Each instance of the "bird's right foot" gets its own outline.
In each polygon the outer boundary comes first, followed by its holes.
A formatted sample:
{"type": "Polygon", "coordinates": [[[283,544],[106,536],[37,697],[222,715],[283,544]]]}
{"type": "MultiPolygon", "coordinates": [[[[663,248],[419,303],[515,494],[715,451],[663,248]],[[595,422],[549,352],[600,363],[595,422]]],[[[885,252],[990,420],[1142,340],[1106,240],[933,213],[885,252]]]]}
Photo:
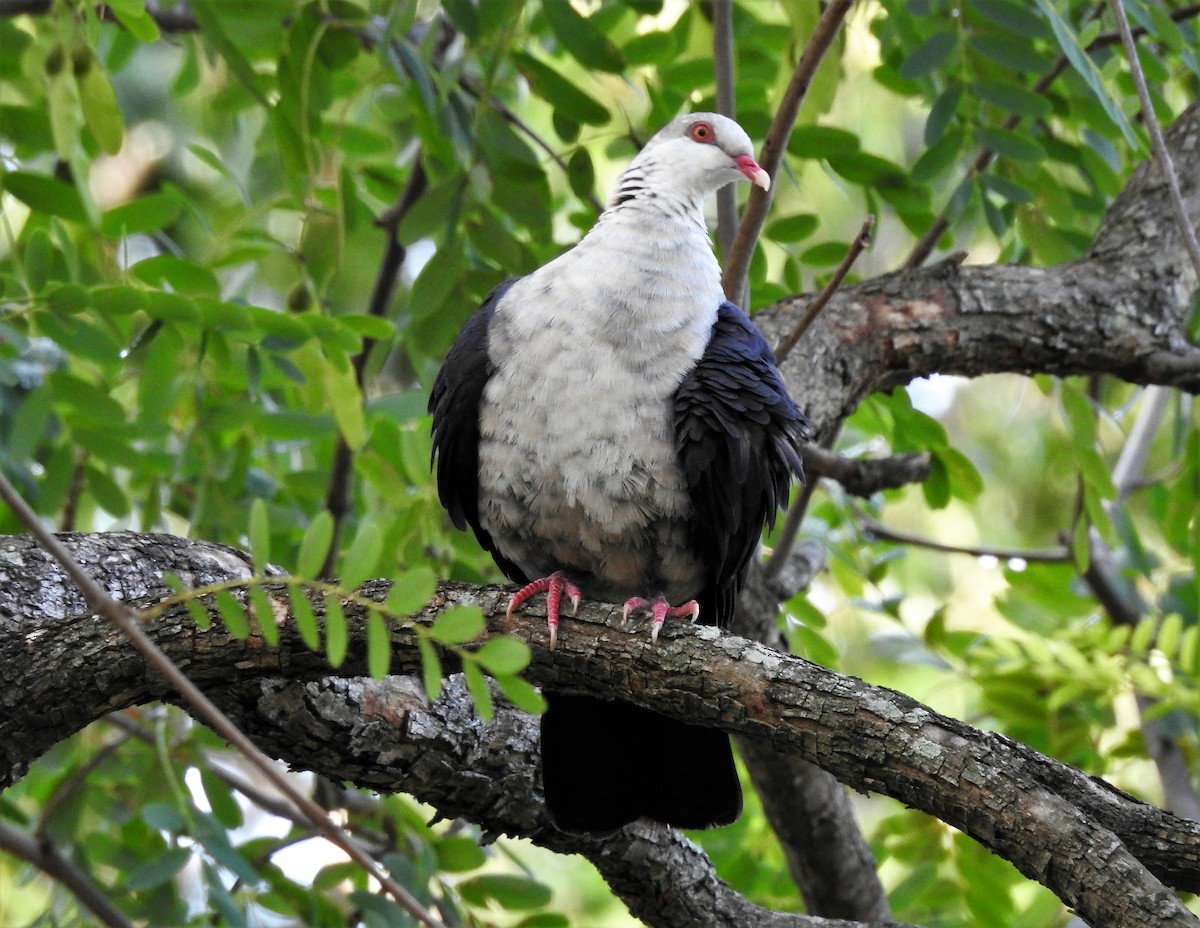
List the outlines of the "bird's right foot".
{"type": "Polygon", "coordinates": [[[543,592],[547,593],[547,621],[549,629],[549,647],[552,651],[556,646],[561,596],[565,590],[571,605],[571,616],[576,615],[581,599],[581,592],[576,585],[565,579],[559,571],[549,576],[531,582],[513,594],[507,610],[506,617],[511,618],[515,610],[526,601],[536,595],[543,592]]]}

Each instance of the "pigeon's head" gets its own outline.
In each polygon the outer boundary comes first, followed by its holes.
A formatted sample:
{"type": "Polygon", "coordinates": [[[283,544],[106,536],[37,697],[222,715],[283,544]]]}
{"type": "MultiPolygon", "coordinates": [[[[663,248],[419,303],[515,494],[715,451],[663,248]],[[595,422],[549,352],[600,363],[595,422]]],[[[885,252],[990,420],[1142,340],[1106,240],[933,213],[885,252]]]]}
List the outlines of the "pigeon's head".
{"type": "Polygon", "coordinates": [[[650,161],[662,170],[661,181],[674,185],[690,193],[705,195],[743,177],[765,190],[769,188],[770,177],[754,158],[751,142],[745,131],[733,120],[715,113],[693,113],[678,117],[654,135],[645,146],[634,163],[650,161]]]}

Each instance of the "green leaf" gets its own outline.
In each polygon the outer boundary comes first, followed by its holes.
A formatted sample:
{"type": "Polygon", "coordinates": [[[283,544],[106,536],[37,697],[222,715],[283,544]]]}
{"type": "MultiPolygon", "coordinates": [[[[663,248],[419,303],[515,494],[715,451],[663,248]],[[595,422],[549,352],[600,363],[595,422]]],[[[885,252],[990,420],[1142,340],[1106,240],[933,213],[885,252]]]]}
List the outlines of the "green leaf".
{"type": "Polygon", "coordinates": [[[410,569],[395,579],[387,595],[384,606],[387,612],[398,617],[408,617],[422,610],[429,602],[437,588],[437,581],[432,569],[427,565],[421,565],[410,569]]]}
{"type": "Polygon", "coordinates": [[[766,235],[769,239],[779,242],[794,242],[806,238],[816,231],[819,225],[819,218],[813,213],[801,213],[773,221],[766,229],[766,235]]]}
{"type": "Polygon", "coordinates": [[[678,51],[678,44],[674,35],[670,32],[653,31],[635,35],[620,48],[629,66],[664,64],[678,51]]]}
{"type": "Polygon", "coordinates": [[[1157,629],[1157,623],[1149,618],[1144,618],[1135,625],[1128,647],[1129,652],[1133,657],[1144,658],[1148,651],[1157,629]]]}
{"type": "Polygon", "coordinates": [[[328,594],[325,600],[325,629],[327,658],[331,666],[335,668],[340,667],[344,661],[348,647],[348,627],[347,622],[340,599],[335,594],[328,594]]]}
{"type": "Polygon", "coordinates": [[[465,655],[462,664],[462,672],[467,689],[472,698],[478,715],[485,721],[490,721],[494,714],[494,703],[486,678],[476,663],[469,659],[470,655],[465,655]]]}
{"type": "Polygon", "coordinates": [[[107,472],[97,467],[87,465],[84,469],[88,489],[98,504],[110,514],[121,519],[130,513],[130,502],[125,492],[107,472]]]}
{"type": "Polygon", "coordinates": [[[409,305],[415,318],[422,319],[436,314],[454,288],[461,280],[464,270],[464,262],[461,243],[457,238],[454,243],[440,247],[420,271],[410,291],[409,305]]]}
{"type": "Polygon", "coordinates": [[[175,293],[157,291],[144,295],[143,306],[147,314],[154,319],[179,324],[193,323],[198,320],[199,315],[192,301],[186,297],[175,293]]]}
{"type": "Polygon", "coordinates": [[[157,24],[147,10],[145,0],[114,0],[109,5],[113,13],[124,27],[139,41],[146,44],[157,42],[160,38],[160,34],[157,24]]]}
{"type": "Polygon", "coordinates": [[[256,626],[264,641],[271,646],[277,645],[279,640],[279,621],[274,604],[274,600],[261,586],[255,585],[249,588],[249,599],[256,626]]]}
{"type": "Polygon", "coordinates": [[[243,640],[249,636],[250,625],[249,617],[241,603],[227,590],[218,590],[215,595],[216,605],[228,632],[236,639],[243,640]]]}
{"type": "Polygon", "coordinates": [[[1011,203],[1020,204],[1031,202],[1034,195],[1024,187],[1017,184],[1000,175],[993,172],[982,175],[982,184],[989,190],[1011,203]]]}
{"type": "Polygon", "coordinates": [[[911,177],[914,182],[924,184],[931,182],[954,163],[962,149],[965,136],[963,131],[957,129],[945,133],[920,156],[912,168],[911,177]]]}
{"type": "Polygon", "coordinates": [[[495,676],[511,676],[517,674],[526,668],[530,662],[531,654],[528,645],[518,639],[506,636],[491,639],[483,644],[475,653],[475,658],[484,669],[495,676]]]}
{"type": "Polygon", "coordinates": [[[205,606],[196,599],[190,597],[184,601],[185,606],[198,628],[202,630],[208,630],[211,626],[211,615],[205,606]]]}
{"type": "Polygon", "coordinates": [[[859,136],[845,130],[826,126],[811,125],[795,127],[788,141],[788,152],[800,158],[825,159],[837,155],[845,155],[858,152],[860,148],[859,136]]]}
{"type": "Polygon", "coordinates": [[[33,210],[73,221],[87,222],[87,214],[79,194],[75,187],[54,177],[25,171],[15,171],[0,175],[4,190],[23,202],[33,210]]]}
{"type": "Polygon", "coordinates": [[[951,497],[951,487],[950,478],[944,462],[940,455],[934,454],[930,460],[930,473],[927,479],[923,482],[922,487],[927,504],[934,509],[941,509],[947,506],[951,497]]]}
{"type": "Polygon", "coordinates": [[[424,634],[417,637],[418,648],[421,658],[423,683],[426,695],[431,702],[437,700],[441,692],[443,672],[441,662],[436,650],[428,638],[424,634]]]}
{"type": "Polygon", "coordinates": [[[619,50],[589,19],[582,16],[568,0],[543,0],[542,8],[558,41],[578,62],[586,67],[618,74],[626,70],[626,61],[619,50]]]}
{"type": "Polygon", "coordinates": [[[106,237],[114,238],[139,233],[147,233],[157,231],[175,222],[181,213],[184,205],[184,200],[173,186],[159,192],[147,194],[105,212],[101,219],[101,231],[106,237]]]}
{"type": "Polygon", "coordinates": [[[217,12],[212,0],[191,0],[189,6],[199,25],[206,42],[213,45],[242,85],[265,111],[273,111],[271,104],[258,86],[258,80],[253,68],[231,39],[225,28],[223,19],[217,12]]]}
{"type": "Polygon", "coordinates": [[[485,630],[486,624],[482,613],[478,607],[470,606],[456,606],[440,614],[429,631],[434,640],[447,644],[460,644],[476,638],[485,630]]]}
{"type": "Polygon", "coordinates": [[[325,393],[340,433],[352,452],[361,449],[366,439],[366,423],[362,395],[354,368],[345,356],[327,357],[322,371],[325,393]]]}
{"type": "Polygon", "coordinates": [[[351,589],[356,588],[376,573],[383,550],[384,537],[377,520],[368,515],[360,524],[353,540],[343,555],[340,579],[343,586],[351,589]]]}
{"type": "Polygon", "coordinates": [[[900,76],[906,79],[913,79],[925,76],[943,66],[957,46],[957,32],[950,30],[935,33],[910,53],[899,69],[900,76]]]}
{"type": "Polygon", "coordinates": [[[202,768],[200,772],[201,784],[213,815],[226,827],[231,829],[241,827],[243,820],[241,808],[230,786],[210,768],[202,768]]]}
{"type": "Polygon", "coordinates": [[[560,112],[567,114],[575,121],[597,126],[607,125],[611,118],[608,109],[593,97],[569,81],[548,65],[530,55],[520,52],[513,52],[512,60],[528,82],[532,91],[560,112]]]}
{"type": "Polygon", "coordinates": [[[586,148],[580,147],[573,152],[568,163],[568,178],[572,191],[583,200],[594,194],[595,182],[595,172],[591,157],[586,148]]]}
{"type": "Polygon", "coordinates": [[[1095,447],[1089,446],[1075,448],[1076,459],[1079,464],[1081,474],[1086,484],[1094,490],[1100,498],[1111,500],[1116,498],[1117,493],[1110,470],[1100,453],[1095,447]]]}
{"type": "Polygon", "coordinates": [[[983,481],[978,471],[970,460],[958,450],[951,447],[945,447],[934,451],[934,455],[939,459],[946,472],[952,495],[967,502],[975,500],[983,490],[983,481]]]}
{"type": "Polygon", "coordinates": [[[376,316],[361,314],[348,314],[337,317],[338,324],[347,328],[356,334],[376,341],[387,342],[396,336],[396,326],[391,320],[376,316]]]}
{"type": "Polygon", "coordinates": [[[62,162],[69,163],[74,158],[79,144],[79,139],[82,123],[82,113],[77,82],[70,68],[66,67],[49,78],[47,100],[52,134],[56,151],[62,162]]]}
{"type": "Polygon", "coordinates": [[[986,34],[976,34],[969,39],[970,46],[981,55],[1002,66],[1018,73],[1041,74],[1049,70],[1052,61],[1038,51],[1027,41],[1006,35],[986,34]]]}
{"type": "Polygon", "coordinates": [[[493,678],[507,699],[517,708],[531,714],[540,715],[546,711],[546,701],[539,691],[529,682],[518,676],[508,676],[498,675],[493,678]]]}
{"type": "Polygon", "coordinates": [[[270,540],[271,535],[267,505],[264,499],[256,497],[251,504],[248,521],[248,533],[250,548],[253,558],[255,571],[260,574],[265,572],[270,562],[271,555],[270,540]]]}
{"type": "Polygon", "coordinates": [[[474,3],[470,0],[443,0],[442,6],[457,29],[472,42],[479,38],[480,26],[474,3]]]}
{"type": "Polygon", "coordinates": [[[1013,0],[973,0],[969,7],[975,10],[991,23],[1026,39],[1047,37],[1048,33],[1045,22],[1040,18],[1026,4],[1018,3],[1013,0]]]}
{"type": "Polygon", "coordinates": [[[161,885],[173,879],[190,860],[193,851],[188,847],[176,847],[167,849],[127,871],[120,883],[120,888],[131,893],[144,891],[161,885]]]}
{"type": "Polygon", "coordinates": [[[332,543],[334,523],[332,516],[328,510],[321,510],[313,517],[302,539],[297,560],[296,576],[304,578],[315,578],[320,570],[332,543]]]}
{"type": "Polygon", "coordinates": [[[523,911],[545,907],[551,900],[551,893],[548,887],[527,877],[507,874],[484,874],[459,883],[455,886],[465,900],[476,906],[485,906],[489,901],[495,902],[508,911],[523,911]]]}
{"type": "Polygon", "coordinates": [[[1000,155],[1023,161],[1037,162],[1046,159],[1046,151],[1030,134],[1017,130],[1009,130],[986,127],[976,127],[976,138],[980,144],[995,151],[1000,155]]]}
{"type": "Polygon", "coordinates": [[[307,648],[313,651],[318,651],[321,645],[319,628],[312,605],[304,588],[300,586],[289,587],[292,606],[292,615],[302,640],[307,648]]]}
{"type": "Polygon", "coordinates": [[[927,146],[932,146],[940,140],[955,116],[962,96],[962,85],[958,83],[953,83],[938,96],[931,107],[924,131],[924,141],[927,146]]]}
{"type": "Polygon", "coordinates": [[[1061,49],[1114,124],[1118,127],[1131,147],[1136,150],[1141,150],[1141,144],[1119,104],[1112,96],[1104,85],[1104,78],[1068,23],[1062,18],[1050,0],[1034,0],[1047,19],[1061,49]]]}
{"type": "Polygon", "coordinates": [[[109,155],[116,155],[122,147],[124,135],[124,122],[112,85],[105,70],[93,59],[90,67],[78,79],[80,98],[85,124],[103,152],[109,155]]]}
{"type": "Polygon", "coordinates": [[[169,286],[175,293],[195,296],[220,297],[220,284],[212,270],[194,261],[172,255],[162,254],[139,261],[130,268],[130,275],[151,287],[169,286]]]}
{"type": "Polygon", "coordinates": [[[1183,629],[1183,617],[1178,613],[1172,613],[1164,618],[1159,627],[1156,642],[1156,648],[1169,660],[1175,662],[1178,658],[1180,645],[1183,629]]]}
{"type": "Polygon", "coordinates": [[[378,612],[372,611],[367,615],[367,657],[368,669],[370,676],[376,679],[381,679],[389,673],[391,659],[391,644],[389,630],[385,619],[378,612]]]}
{"type": "Polygon", "coordinates": [[[979,80],[972,85],[972,92],[981,99],[1006,111],[1032,119],[1040,119],[1049,115],[1052,110],[1051,104],[1045,96],[1033,92],[1014,82],[998,80],[979,80]]]}
{"type": "Polygon", "coordinates": [[[849,244],[842,242],[823,242],[810,247],[800,254],[800,260],[805,264],[812,266],[829,266],[838,265],[845,257],[849,249],[849,244]]]}
{"type": "Polygon", "coordinates": [[[434,850],[437,856],[437,865],[440,870],[450,873],[460,873],[479,868],[487,862],[487,855],[473,838],[465,836],[448,836],[434,842],[434,850]]]}

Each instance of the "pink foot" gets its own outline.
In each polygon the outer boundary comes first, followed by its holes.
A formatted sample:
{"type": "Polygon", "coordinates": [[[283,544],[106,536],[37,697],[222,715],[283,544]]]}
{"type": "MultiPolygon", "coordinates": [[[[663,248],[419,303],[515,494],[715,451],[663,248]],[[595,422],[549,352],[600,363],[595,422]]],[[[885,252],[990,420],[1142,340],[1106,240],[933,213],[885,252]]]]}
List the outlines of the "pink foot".
{"type": "Polygon", "coordinates": [[[566,592],[572,607],[571,612],[572,617],[576,614],[581,600],[581,592],[577,586],[564,578],[561,573],[557,572],[547,577],[541,578],[530,583],[512,595],[507,611],[507,617],[511,618],[515,610],[528,599],[542,592],[547,593],[547,620],[550,634],[549,647],[552,651],[556,646],[560,604],[562,593],[566,592]]]}
{"type": "Polygon", "coordinates": [[[626,622],[633,611],[646,610],[652,612],[652,643],[656,644],[659,632],[667,617],[678,618],[690,616],[690,620],[693,624],[699,617],[699,605],[695,600],[691,600],[679,606],[672,606],[662,598],[656,598],[651,600],[640,597],[635,597],[626,601],[623,608],[622,623],[626,622]]]}

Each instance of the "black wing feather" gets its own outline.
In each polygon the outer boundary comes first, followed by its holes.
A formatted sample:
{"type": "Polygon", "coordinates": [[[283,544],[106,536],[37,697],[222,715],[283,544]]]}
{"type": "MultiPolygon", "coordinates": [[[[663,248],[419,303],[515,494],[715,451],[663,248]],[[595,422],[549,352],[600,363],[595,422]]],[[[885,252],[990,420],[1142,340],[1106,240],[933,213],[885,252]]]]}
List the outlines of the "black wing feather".
{"type": "Polygon", "coordinates": [[[704,355],[678,388],[674,402],[677,450],[693,509],[691,542],[707,568],[707,586],[700,598],[701,616],[724,626],[731,620],[737,594],[764,527],[773,524],[778,510],[786,501],[792,475],[803,478],[799,447],[810,435],[809,422],[788,394],[771,350],[758,330],[742,310],[727,301],[721,305],[704,355]]]}
{"type": "Polygon", "coordinates": [[[488,551],[506,576],[519,583],[527,580],[517,567],[499,553],[493,540],[479,522],[479,469],[480,407],[485,387],[494,370],[488,356],[488,329],[496,306],[517,278],[513,278],[495,287],[480,307],[465,324],[447,355],[432,388],[428,409],[432,416],[433,457],[435,461],[439,497],[455,526],[463,530],[469,525],[484,549],[488,551]]]}

